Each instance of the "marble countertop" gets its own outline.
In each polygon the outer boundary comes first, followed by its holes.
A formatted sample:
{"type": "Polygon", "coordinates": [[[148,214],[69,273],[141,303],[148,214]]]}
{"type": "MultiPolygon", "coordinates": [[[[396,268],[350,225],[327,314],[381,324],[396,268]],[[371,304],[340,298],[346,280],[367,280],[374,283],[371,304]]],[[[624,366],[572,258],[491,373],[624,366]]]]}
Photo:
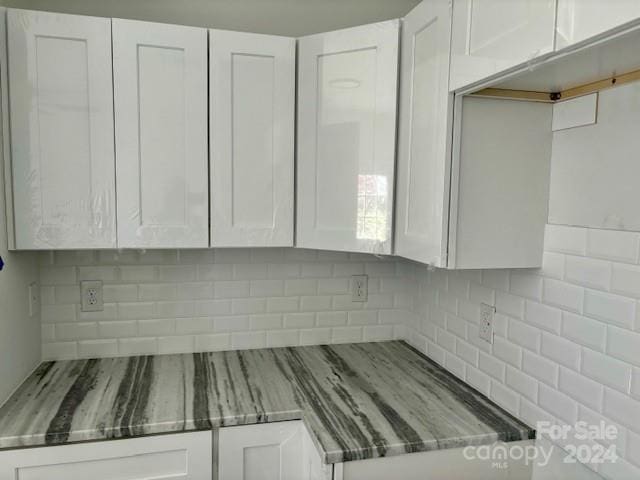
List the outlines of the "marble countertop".
{"type": "Polygon", "coordinates": [[[386,342],[201,353],[44,362],[0,408],[0,449],[56,444],[208,429],[215,427],[297,419],[304,420],[326,463],[334,463],[414,452],[533,438],[534,431],[403,342],[386,342]]]}

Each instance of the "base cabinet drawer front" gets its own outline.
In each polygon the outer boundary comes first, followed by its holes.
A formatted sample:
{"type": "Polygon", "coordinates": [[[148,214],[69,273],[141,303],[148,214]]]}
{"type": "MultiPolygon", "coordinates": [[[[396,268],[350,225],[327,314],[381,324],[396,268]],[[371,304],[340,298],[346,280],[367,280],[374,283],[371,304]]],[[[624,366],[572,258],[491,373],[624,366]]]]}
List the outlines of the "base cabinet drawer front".
{"type": "Polygon", "coordinates": [[[295,58],[296,42],[294,38],[237,32],[210,30],[210,129],[211,245],[215,247],[252,247],[293,246],[294,187],[295,72],[295,58]]]}
{"type": "Polygon", "coordinates": [[[209,243],[208,211],[207,54],[207,29],[200,28],[113,19],[113,63],[115,118],[116,172],[118,200],[118,247],[123,248],[180,248],[207,247],[209,243]]]}
{"type": "Polygon", "coordinates": [[[553,51],[554,47],[556,7],[556,0],[454,0],[453,6],[451,69],[450,75],[451,81],[450,90],[456,90],[485,78],[553,51]]]}
{"type": "Polygon", "coordinates": [[[382,254],[391,254],[391,237],[394,182],[398,46],[399,22],[396,20],[304,37],[298,43],[297,232],[296,240],[298,247],[382,254]]]}
{"type": "Polygon", "coordinates": [[[121,440],[0,452],[0,480],[161,480],[165,479],[204,480],[212,480],[212,433],[208,431],[202,432],[148,437],[136,439],[121,440]]]}
{"type": "Polygon", "coordinates": [[[556,35],[556,50],[559,50],[626,24],[640,19],[640,3],[636,0],[558,0],[556,35]]]}
{"type": "Polygon", "coordinates": [[[332,466],[323,465],[302,421],[288,421],[272,423],[221,428],[218,435],[218,462],[217,480],[331,480],[332,466]]]}
{"type": "Polygon", "coordinates": [[[12,176],[16,249],[61,249],[114,248],[116,244],[113,99],[111,68],[111,19],[9,9],[7,13],[8,69],[10,92],[11,169],[12,176]]]}

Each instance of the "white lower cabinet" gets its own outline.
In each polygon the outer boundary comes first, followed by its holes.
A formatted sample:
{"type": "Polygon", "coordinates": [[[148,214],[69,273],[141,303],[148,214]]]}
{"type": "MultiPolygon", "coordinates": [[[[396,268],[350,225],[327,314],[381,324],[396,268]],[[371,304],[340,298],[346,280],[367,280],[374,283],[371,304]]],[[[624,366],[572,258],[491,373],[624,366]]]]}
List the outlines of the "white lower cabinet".
{"type": "Polygon", "coordinates": [[[218,451],[217,480],[332,480],[332,465],[324,465],[302,421],[289,421],[272,423],[221,428],[218,435],[218,451]]]}
{"type": "Polygon", "coordinates": [[[6,451],[0,453],[0,480],[161,480],[165,479],[180,480],[212,480],[212,436],[210,431],[200,432],[157,436],[113,441],[6,451]]]}

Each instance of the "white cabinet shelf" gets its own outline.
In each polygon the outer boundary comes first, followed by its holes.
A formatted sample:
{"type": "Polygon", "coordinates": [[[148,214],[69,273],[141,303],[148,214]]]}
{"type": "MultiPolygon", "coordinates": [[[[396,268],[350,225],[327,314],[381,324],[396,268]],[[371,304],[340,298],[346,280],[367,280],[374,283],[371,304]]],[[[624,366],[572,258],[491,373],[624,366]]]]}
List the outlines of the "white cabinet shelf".
{"type": "Polygon", "coordinates": [[[198,28],[113,19],[113,69],[115,93],[115,132],[118,205],[118,247],[123,248],[187,248],[208,246],[208,198],[207,69],[207,30],[198,28]]]}
{"type": "Polygon", "coordinates": [[[210,123],[211,155],[210,169],[211,201],[211,245],[215,247],[260,247],[293,245],[294,189],[295,45],[293,38],[215,30],[210,30],[210,123]]]}
{"type": "Polygon", "coordinates": [[[382,254],[390,254],[393,213],[397,86],[398,39],[399,21],[388,21],[380,23],[304,37],[299,40],[298,69],[297,232],[297,247],[382,254]]]}
{"type": "Polygon", "coordinates": [[[111,19],[9,9],[7,15],[9,60],[11,156],[16,249],[61,249],[112,248],[116,247],[116,223],[113,137],[114,133],[111,67],[111,19]]]}

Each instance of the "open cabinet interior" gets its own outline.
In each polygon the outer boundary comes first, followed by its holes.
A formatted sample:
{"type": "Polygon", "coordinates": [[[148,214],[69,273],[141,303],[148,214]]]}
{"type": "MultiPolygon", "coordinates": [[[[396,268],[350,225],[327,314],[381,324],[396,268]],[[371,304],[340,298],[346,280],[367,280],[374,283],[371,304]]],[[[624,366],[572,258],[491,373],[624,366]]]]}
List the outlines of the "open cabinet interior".
{"type": "Polygon", "coordinates": [[[552,105],[541,103],[467,96],[457,98],[455,109],[454,145],[452,165],[448,258],[450,268],[466,269],[539,266],[543,247],[544,227],[546,223],[552,136],[551,131],[552,105]]]}

